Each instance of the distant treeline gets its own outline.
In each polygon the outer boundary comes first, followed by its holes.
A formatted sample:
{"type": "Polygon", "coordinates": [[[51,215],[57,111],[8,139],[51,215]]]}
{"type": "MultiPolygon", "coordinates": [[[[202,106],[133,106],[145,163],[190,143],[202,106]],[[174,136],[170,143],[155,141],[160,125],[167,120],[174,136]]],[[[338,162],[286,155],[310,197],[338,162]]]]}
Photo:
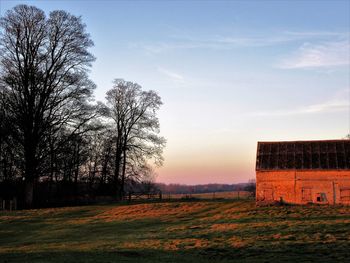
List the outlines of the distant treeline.
{"type": "Polygon", "coordinates": [[[173,184],[169,184],[157,183],[156,186],[158,188],[165,194],[180,194],[203,193],[223,192],[234,191],[250,191],[254,190],[255,183],[253,182],[248,182],[250,183],[228,184],[215,184],[193,185],[173,184]]]}

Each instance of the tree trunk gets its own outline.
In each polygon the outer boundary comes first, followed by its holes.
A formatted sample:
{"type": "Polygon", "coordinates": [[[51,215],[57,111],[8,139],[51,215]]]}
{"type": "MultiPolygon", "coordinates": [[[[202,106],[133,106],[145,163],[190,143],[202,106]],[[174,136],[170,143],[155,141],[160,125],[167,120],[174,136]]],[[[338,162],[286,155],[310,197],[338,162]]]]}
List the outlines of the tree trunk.
{"type": "Polygon", "coordinates": [[[52,192],[52,188],[54,179],[54,153],[53,144],[50,136],[50,169],[49,186],[47,200],[49,202],[51,201],[51,197],[53,196],[52,192]]]}
{"type": "Polygon", "coordinates": [[[121,198],[123,197],[125,193],[124,192],[125,180],[126,164],[126,152],[124,149],[123,154],[123,167],[121,181],[121,188],[120,192],[121,198]]]}
{"type": "Polygon", "coordinates": [[[25,204],[27,208],[31,208],[33,207],[34,195],[34,182],[36,175],[37,167],[35,157],[35,152],[36,152],[33,140],[29,140],[26,145],[25,150],[25,204]]]}
{"type": "Polygon", "coordinates": [[[97,164],[98,160],[97,158],[97,154],[95,154],[95,156],[93,168],[92,175],[89,180],[89,191],[91,194],[94,184],[97,171],[97,164]]]}
{"type": "Polygon", "coordinates": [[[102,187],[106,181],[107,173],[107,167],[108,163],[107,160],[104,160],[102,168],[101,176],[100,181],[100,187],[102,187]]]}
{"type": "Polygon", "coordinates": [[[34,180],[31,179],[27,180],[26,178],[25,183],[25,204],[26,208],[32,208],[33,206],[34,187],[34,180]]]}
{"type": "Polygon", "coordinates": [[[115,162],[114,181],[115,188],[116,192],[116,195],[119,200],[121,200],[121,187],[119,178],[120,176],[122,160],[122,143],[121,138],[122,140],[121,133],[122,132],[118,132],[118,136],[116,139],[116,147],[115,162]]]}
{"type": "Polygon", "coordinates": [[[102,169],[101,180],[100,182],[101,188],[103,184],[106,183],[107,179],[107,172],[108,164],[110,160],[110,157],[111,147],[109,147],[108,146],[107,151],[104,155],[103,165],[102,169]]]}
{"type": "Polygon", "coordinates": [[[80,161],[80,145],[78,142],[77,148],[75,161],[76,161],[75,165],[74,178],[74,192],[75,198],[77,201],[78,197],[78,181],[80,161]]]}
{"type": "Polygon", "coordinates": [[[116,152],[115,161],[114,179],[114,185],[117,198],[120,199],[120,191],[119,176],[120,172],[121,158],[120,150],[117,148],[116,152]]]}

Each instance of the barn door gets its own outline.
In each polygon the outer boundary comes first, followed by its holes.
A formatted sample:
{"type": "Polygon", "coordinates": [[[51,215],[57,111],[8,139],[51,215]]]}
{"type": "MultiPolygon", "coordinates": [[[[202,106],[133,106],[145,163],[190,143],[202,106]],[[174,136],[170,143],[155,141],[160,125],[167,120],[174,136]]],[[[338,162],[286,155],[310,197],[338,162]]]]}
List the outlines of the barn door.
{"type": "Polygon", "coordinates": [[[343,201],[350,201],[350,188],[346,188],[344,189],[340,189],[340,200],[343,201]]]}
{"type": "Polygon", "coordinates": [[[273,193],[272,189],[264,189],[264,200],[267,201],[273,201],[273,193]]]}
{"type": "Polygon", "coordinates": [[[302,200],[305,201],[312,202],[312,195],[311,188],[303,188],[302,191],[302,200]]]}

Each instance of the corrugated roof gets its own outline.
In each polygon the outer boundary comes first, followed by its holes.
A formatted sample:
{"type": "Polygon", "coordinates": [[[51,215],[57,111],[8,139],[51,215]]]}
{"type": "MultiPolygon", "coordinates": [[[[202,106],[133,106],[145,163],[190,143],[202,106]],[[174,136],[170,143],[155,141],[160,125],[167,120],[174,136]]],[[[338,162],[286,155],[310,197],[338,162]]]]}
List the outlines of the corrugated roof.
{"type": "Polygon", "coordinates": [[[322,141],[294,141],[272,142],[258,142],[257,152],[256,167],[256,171],[263,170],[313,170],[311,169],[320,170],[350,170],[350,140],[324,140],[322,141]]]}

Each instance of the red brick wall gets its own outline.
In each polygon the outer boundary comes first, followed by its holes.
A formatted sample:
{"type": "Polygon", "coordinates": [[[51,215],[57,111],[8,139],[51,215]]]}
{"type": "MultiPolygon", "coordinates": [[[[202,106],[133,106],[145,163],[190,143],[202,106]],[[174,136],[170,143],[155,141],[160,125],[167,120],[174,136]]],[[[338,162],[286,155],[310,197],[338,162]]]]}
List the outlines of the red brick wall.
{"type": "Polygon", "coordinates": [[[306,171],[256,171],[256,200],[258,205],[267,204],[282,200],[283,202],[295,204],[305,204],[309,203],[328,204],[350,204],[350,171],[337,171],[331,170],[313,171],[308,170],[306,171]]]}

